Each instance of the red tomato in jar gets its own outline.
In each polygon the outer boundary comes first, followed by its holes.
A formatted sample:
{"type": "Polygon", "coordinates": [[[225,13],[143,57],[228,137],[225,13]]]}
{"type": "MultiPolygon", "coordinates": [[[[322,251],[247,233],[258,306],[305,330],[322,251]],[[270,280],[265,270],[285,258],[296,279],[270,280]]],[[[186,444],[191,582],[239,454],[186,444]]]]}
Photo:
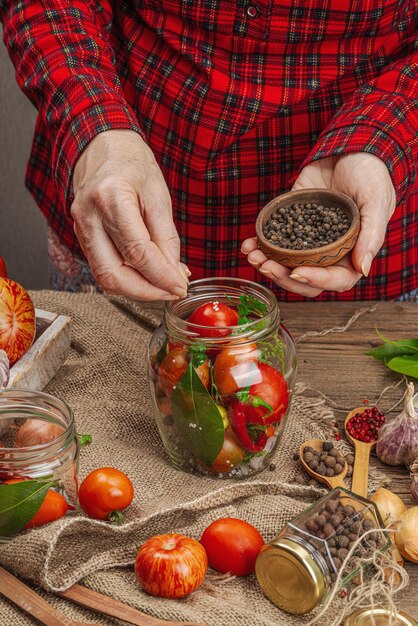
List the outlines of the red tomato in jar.
{"type": "Polygon", "coordinates": [[[256,396],[271,406],[274,412],[269,415],[269,410],[265,407],[256,407],[257,412],[265,418],[263,422],[269,424],[279,421],[287,410],[288,402],[289,401],[287,384],[283,376],[278,370],[263,362],[259,362],[257,368],[259,372],[255,375],[256,381],[251,386],[249,392],[251,396],[256,396]]]}
{"type": "Polygon", "coordinates": [[[2,257],[0,255],[0,277],[7,278],[7,271],[6,266],[2,257]]]}
{"type": "MultiPolygon", "coordinates": [[[[157,375],[159,386],[164,393],[170,398],[175,387],[180,379],[186,371],[189,364],[187,358],[187,348],[178,346],[174,348],[164,357],[159,366],[157,375]]],[[[204,385],[208,390],[210,382],[210,372],[208,359],[203,363],[195,368],[196,372],[204,385]]]]}
{"type": "Polygon", "coordinates": [[[101,520],[107,520],[119,522],[124,521],[120,512],[131,505],[134,495],[134,488],[129,478],[122,472],[109,466],[92,471],[84,480],[81,484],[79,490],[79,499],[80,505],[84,512],[91,518],[101,520]]]}
{"type": "Polygon", "coordinates": [[[211,301],[200,306],[189,316],[188,321],[192,324],[209,327],[211,328],[200,329],[194,328],[194,332],[203,337],[223,337],[228,336],[232,332],[229,327],[238,325],[238,312],[220,301],[211,301]],[[210,330],[215,327],[217,330],[210,330]]]}
{"type": "Polygon", "coordinates": [[[228,473],[235,467],[240,466],[244,459],[245,453],[238,440],[231,428],[226,428],[223,446],[220,452],[210,468],[210,473],[228,473]]]}
{"type": "Polygon", "coordinates": [[[256,381],[257,369],[257,364],[259,352],[255,343],[243,343],[226,348],[219,352],[215,360],[213,371],[214,381],[220,394],[224,396],[230,395],[250,385],[256,381]]]}
{"type": "Polygon", "coordinates": [[[256,559],[261,548],[264,544],[264,540],[258,530],[250,524],[240,519],[232,518],[225,518],[214,521],[204,532],[200,541],[207,553],[209,566],[222,573],[229,572],[237,576],[244,576],[254,572],[256,559]]]}
{"type": "MultiPolygon", "coordinates": [[[[68,509],[68,505],[65,499],[62,495],[51,489],[49,489],[41,506],[32,519],[25,525],[25,529],[33,528],[41,526],[57,520],[64,516],[68,509]]],[[[11,479],[4,482],[4,484],[12,484],[20,482],[23,482],[23,479],[11,479]]]]}
{"type": "Polygon", "coordinates": [[[147,540],[139,549],[135,563],[135,574],[138,581],[149,594],[156,596],[170,598],[178,598],[183,597],[191,593],[200,586],[206,574],[207,568],[207,556],[205,550],[199,542],[191,538],[177,534],[157,535],[147,540]]]}

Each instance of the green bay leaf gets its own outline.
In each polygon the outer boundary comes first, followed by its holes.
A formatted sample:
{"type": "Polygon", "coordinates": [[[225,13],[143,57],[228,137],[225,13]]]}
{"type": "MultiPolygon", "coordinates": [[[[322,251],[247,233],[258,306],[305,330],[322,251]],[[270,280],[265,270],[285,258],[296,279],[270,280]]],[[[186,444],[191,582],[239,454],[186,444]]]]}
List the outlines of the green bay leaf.
{"type": "Polygon", "coordinates": [[[56,484],[55,481],[42,482],[33,480],[26,480],[21,482],[8,485],[0,484],[0,537],[9,537],[20,531],[34,516],[40,508],[45,498],[48,489],[56,484]]]}
{"type": "Polygon", "coordinates": [[[386,364],[389,368],[396,372],[418,379],[418,354],[413,355],[406,355],[398,356],[389,360],[386,364]]]}
{"type": "Polygon", "coordinates": [[[369,351],[365,352],[365,354],[387,363],[391,359],[405,355],[418,355],[418,339],[403,339],[396,341],[389,341],[369,351]]]}
{"type": "Polygon", "coordinates": [[[201,381],[191,362],[185,373],[178,382],[172,396],[172,416],[180,439],[184,442],[185,446],[196,459],[201,461],[207,466],[211,466],[217,457],[222,448],[224,440],[224,427],[221,415],[216,404],[201,381]]]}

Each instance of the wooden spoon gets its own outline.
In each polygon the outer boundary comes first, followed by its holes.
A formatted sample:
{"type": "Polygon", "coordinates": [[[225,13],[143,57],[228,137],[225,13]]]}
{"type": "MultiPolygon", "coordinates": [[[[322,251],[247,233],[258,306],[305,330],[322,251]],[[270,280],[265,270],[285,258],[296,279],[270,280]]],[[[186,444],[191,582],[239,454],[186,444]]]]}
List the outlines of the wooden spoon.
{"type": "Polygon", "coordinates": [[[324,476],[311,469],[304,459],[304,449],[309,446],[318,451],[323,451],[323,446],[324,441],[319,439],[312,439],[304,442],[300,448],[300,459],[303,466],[307,473],[309,474],[318,481],[326,485],[331,489],[338,487],[345,487],[344,480],[348,470],[348,464],[344,459],[344,464],[342,472],[341,472],[335,476],[324,476]]]}
{"type": "Polygon", "coordinates": [[[354,438],[347,432],[347,422],[357,413],[364,412],[367,407],[357,407],[348,413],[344,425],[346,438],[353,444],[355,451],[355,457],[353,470],[351,491],[354,493],[367,498],[368,494],[368,483],[369,459],[372,448],[375,446],[376,442],[365,443],[354,438]]]}

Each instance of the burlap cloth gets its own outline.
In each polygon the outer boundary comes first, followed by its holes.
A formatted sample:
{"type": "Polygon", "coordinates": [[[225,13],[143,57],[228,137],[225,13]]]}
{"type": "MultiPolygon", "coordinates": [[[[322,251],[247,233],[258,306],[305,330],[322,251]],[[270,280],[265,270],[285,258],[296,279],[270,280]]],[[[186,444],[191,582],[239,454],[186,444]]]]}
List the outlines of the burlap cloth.
{"type": "MultiPolygon", "coordinates": [[[[77,581],[160,618],[203,622],[209,626],[270,626],[304,624],[313,617],[292,617],[280,611],[264,597],[254,576],[224,582],[212,572],[203,586],[186,599],[175,601],[150,597],[136,584],[132,566],[139,544],[152,535],[174,531],[198,538],[211,521],[224,516],[240,517],[255,525],[267,542],[292,517],[321,495],[320,489],[293,484],[300,469],[292,458],[296,446],[307,438],[328,436],[334,415],[321,399],[310,399],[297,392],[282,442],[275,458],[276,468],[244,482],[225,481],[188,475],[173,468],[166,458],[152,413],[146,377],[147,344],[156,320],[135,305],[107,299],[97,294],[71,294],[44,291],[32,294],[37,307],[71,316],[73,323],[72,345],[68,360],[48,386],[47,391],[65,400],[75,411],[78,432],[93,434],[93,443],[81,450],[80,479],[96,467],[113,466],[127,473],[135,486],[135,501],[126,514],[126,525],[119,527],[89,519],[76,513],[45,527],[21,534],[0,549],[0,563],[23,577],[33,579],[38,586],[51,591],[65,589],[77,581]]],[[[42,593],[68,617],[106,624],[120,623],[77,608],[53,595],[42,593]]],[[[0,625],[18,626],[37,623],[0,598],[0,625]]]]}

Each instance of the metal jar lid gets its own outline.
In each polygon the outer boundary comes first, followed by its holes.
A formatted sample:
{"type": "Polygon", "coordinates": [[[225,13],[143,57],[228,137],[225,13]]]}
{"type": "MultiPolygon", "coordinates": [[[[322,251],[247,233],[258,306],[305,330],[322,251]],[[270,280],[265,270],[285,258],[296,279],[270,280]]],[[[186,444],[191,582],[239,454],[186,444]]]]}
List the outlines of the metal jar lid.
{"type": "Polygon", "coordinates": [[[351,614],[345,621],[344,626],[387,626],[391,623],[391,626],[418,626],[418,622],[407,614],[401,611],[396,613],[396,618],[388,609],[382,608],[369,608],[365,609],[360,609],[351,614]]]}
{"type": "Polygon", "coordinates": [[[293,540],[279,537],[275,542],[263,546],[256,560],[255,572],[259,583],[266,596],[277,606],[288,613],[297,614],[304,614],[309,612],[321,602],[325,592],[325,583],[324,574],[308,549],[293,540]]]}

